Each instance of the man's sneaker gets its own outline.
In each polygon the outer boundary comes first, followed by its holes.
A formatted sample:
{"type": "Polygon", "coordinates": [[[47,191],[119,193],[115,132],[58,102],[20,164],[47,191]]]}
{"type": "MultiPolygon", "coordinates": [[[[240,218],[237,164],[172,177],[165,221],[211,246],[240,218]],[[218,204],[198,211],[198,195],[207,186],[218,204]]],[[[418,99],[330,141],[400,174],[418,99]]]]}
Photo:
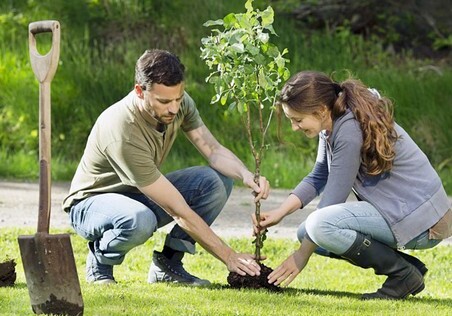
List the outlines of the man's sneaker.
{"type": "Polygon", "coordinates": [[[113,276],[113,265],[108,265],[102,264],[98,262],[94,255],[94,246],[92,242],[89,242],[88,245],[89,250],[86,262],[86,279],[88,283],[97,284],[115,284],[116,282],[113,276]]]}
{"type": "Polygon", "coordinates": [[[211,284],[208,280],[201,279],[188,273],[184,268],[180,258],[172,258],[171,260],[167,258],[160,252],[154,251],[151,265],[149,270],[148,277],[148,283],[165,282],[178,283],[186,285],[195,286],[207,286],[211,284]]]}

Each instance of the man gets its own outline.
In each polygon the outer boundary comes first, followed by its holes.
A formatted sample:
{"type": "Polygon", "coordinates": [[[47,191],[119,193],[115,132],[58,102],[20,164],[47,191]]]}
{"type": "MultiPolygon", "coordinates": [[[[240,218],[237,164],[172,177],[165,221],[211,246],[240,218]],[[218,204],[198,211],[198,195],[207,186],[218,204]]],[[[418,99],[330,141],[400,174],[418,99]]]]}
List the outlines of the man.
{"type": "Polygon", "coordinates": [[[251,254],[239,254],[226,245],[209,227],[221,211],[232,189],[232,179],[241,180],[255,192],[256,200],[268,198],[269,182],[262,176],[258,185],[253,182],[253,175],[233,153],[218,143],[201,119],[193,101],[184,90],[184,67],[176,55],[162,50],[147,50],[136,63],[134,89],[123,99],[106,109],[99,117],[92,129],[84,153],[72,182],[69,195],[64,200],[63,207],[69,214],[72,226],[78,234],[88,240],[89,251],[86,264],[87,282],[103,284],[116,282],[113,275],[113,266],[122,263],[127,252],[149,239],[157,229],[174,220],[177,224],[167,236],[162,252],[154,251],[147,282],[174,282],[192,285],[209,285],[209,281],[193,276],[184,269],[181,259],[186,252],[195,253],[195,241],[225,264],[229,270],[240,274],[259,275],[260,269],[251,254]],[[162,175],[159,170],[173,143],[180,128],[209,163],[210,167],[193,167],[162,175]]]}

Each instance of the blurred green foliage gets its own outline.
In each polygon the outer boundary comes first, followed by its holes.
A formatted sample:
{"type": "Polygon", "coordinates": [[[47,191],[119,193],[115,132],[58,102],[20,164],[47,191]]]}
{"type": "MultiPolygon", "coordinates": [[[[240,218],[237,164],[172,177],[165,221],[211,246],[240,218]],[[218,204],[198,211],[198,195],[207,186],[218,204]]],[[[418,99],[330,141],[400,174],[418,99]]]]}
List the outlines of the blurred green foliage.
{"type": "MultiPolygon", "coordinates": [[[[127,94],[133,87],[135,61],[147,48],[160,48],[172,51],[180,56],[187,69],[187,90],[195,100],[206,124],[223,144],[230,148],[252,169],[253,162],[239,116],[225,112],[224,108],[210,105],[210,100],[215,93],[213,87],[204,81],[210,71],[200,57],[201,39],[209,34],[209,30],[202,26],[205,21],[219,19],[231,12],[243,12],[244,1],[184,0],[165,1],[161,0],[5,0],[0,3],[0,156],[1,162],[0,177],[36,178],[38,174],[37,154],[38,116],[38,84],[31,69],[28,54],[28,23],[39,20],[55,19],[61,23],[61,52],[59,66],[52,84],[52,170],[54,179],[70,180],[81,155],[92,124],[104,109],[127,94]]],[[[279,36],[274,40],[277,47],[288,47],[289,70],[293,74],[303,69],[312,69],[334,74],[338,80],[345,78],[347,70],[370,86],[375,87],[396,102],[395,119],[406,129],[425,152],[439,172],[448,192],[452,194],[452,112],[452,69],[445,64],[426,59],[415,59],[409,50],[399,54],[388,51],[378,38],[365,38],[352,32],[346,25],[336,28],[325,28],[314,31],[275,10],[274,26],[279,36]]],[[[277,141],[275,120],[268,134],[269,145],[262,163],[262,172],[271,182],[274,187],[292,188],[310,169],[315,158],[316,141],[291,132],[289,124],[283,118],[282,127],[285,143],[277,141]]],[[[163,167],[163,172],[205,162],[184,137],[179,137],[167,162],[163,167]]],[[[38,38],[41,44],[38,48],[43,54],[50,46],[50,40],[44,36],[38,38]]],[[[261,0],[252,4],[263,10],[273,2],[261,0]]]]}

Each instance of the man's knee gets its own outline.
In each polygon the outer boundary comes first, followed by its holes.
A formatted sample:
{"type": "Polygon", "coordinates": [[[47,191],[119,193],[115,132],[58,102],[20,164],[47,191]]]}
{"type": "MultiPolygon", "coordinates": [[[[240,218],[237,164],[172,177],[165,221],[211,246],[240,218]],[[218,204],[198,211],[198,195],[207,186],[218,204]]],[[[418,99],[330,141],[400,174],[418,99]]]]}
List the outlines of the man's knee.
{"type": "Polygon", "coordinates": [[[148,240],[153,234],[157,228],[157,219],[154,213],[147,208],[143,207],[143,208],[131,214],[119,225],[120,233],[127,241],[135,246],[142,244],[148,240]]]}
{"type": "Polygon", "coordinates": [[[200,167],[200,173],[204,180],[204,182],[212,186],[213,187],[224,187],[226,193],[228,197],[232,190],[233,184],[233,180],[230,178],[209,167],[200,167]]]}
{"type": "Polygon", "coordinates": [[[233,181],[231,178],[227,177],[213,169],[209,167],[201,167],[200,172],[200,177],[202,177],[203,188],[202,190],[203,194],[207,193],[213,197],[221,204],[225,204],[231,193],[233,185],[233,181]]]}

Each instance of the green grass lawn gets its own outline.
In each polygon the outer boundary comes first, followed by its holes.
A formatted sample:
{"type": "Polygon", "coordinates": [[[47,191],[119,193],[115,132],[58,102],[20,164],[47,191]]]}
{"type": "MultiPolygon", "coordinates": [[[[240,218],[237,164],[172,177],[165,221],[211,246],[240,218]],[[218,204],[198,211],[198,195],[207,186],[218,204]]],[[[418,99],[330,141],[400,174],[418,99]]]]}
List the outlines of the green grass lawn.
{"type": "MultiPolygon", "coordinates": [[[[146,283],[146,277],[153,249],[161,250],[164,238],[163,233],[158,233],[145,244],[131,251],[122,265],[115,268],[115,276],[119,284],[105,287],[89,285],[85,282],[84,263],[87,251],[85,241],[76,235],[71,235],[85,306],[85,315],[332,315],[452,315],[452,281],[451,270],[452,246],[447,245],[416,253],[419,258],[425,262],[429,269],[425,282],[427,288],[415,297],[402,301],[360,301],[360,293],[377,289],[385,279],[381,276],[375,276],[371,270],[364,270],[353,266],[343,261],[313,256],[307,267],[289,287],[278,293],[261,290],[236,290],[228,288],[226,281],[228,273],[224,265],[199,248],[196,255],[186,257],[185,264],[188,271],[213,281],[213,286],[209,288],[193,288],[163,284],[151,285],[146,283]]],[[[18,235],[33,234],[32,229],[0,229],[0,261],[10,258],[16,260],[17,281],[14,287],[0,288],[0,315],[32,315],[17,239],[18,235]]],[[[265,264],[274,268],[299,245],[292,239],[272,239],[266,241],[264,252],[268,257],[265,264]]],[[[227,242],[237,250],[251,252],[252,248],[250,239],[227,239],[227,242]]]]}

